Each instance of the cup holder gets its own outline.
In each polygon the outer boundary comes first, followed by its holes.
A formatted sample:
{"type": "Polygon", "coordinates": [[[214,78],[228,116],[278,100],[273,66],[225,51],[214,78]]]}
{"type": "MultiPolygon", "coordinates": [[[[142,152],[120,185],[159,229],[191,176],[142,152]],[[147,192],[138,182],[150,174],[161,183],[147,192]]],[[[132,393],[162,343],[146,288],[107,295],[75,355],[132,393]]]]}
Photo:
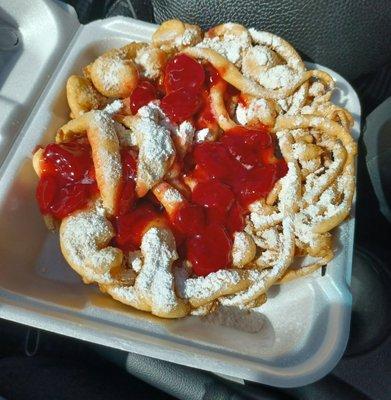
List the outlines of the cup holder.
{"type": "Polygon", "coordinates": [[[0,88],[8,73],[11,68],[12,70],[12,64],[8,65],[11,61],[16,59],[15,55],[21,46],[21,36],[18,30],[5,23],[0,19],[0,88]]]}
{"type": "Polygon", "coordinates": [[[20,44],[20,41],[18,32],[16,29],[6,26],[4,26],[0,21],[0,54],[3,52],[13,51],[17,49],[20,44]]]}

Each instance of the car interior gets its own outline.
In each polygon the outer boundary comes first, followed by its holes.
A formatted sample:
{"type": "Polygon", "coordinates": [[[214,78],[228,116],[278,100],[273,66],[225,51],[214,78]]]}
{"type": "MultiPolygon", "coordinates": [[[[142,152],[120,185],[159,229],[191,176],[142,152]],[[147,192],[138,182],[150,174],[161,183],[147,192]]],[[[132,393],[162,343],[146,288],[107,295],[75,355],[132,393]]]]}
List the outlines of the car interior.
{"type": "MultiPolygon", "coordinates": [[[[189,24],[196,24],[206,30],[213,26],[229,21],[275,33],[292,43],[305,61],[326,66],[344,77],[352,86],[358,95],[361,107],[361,130],[358,142],[356,203],[354,208],[355,218],[355,232],[351,281],[352,307],[349,338],[343,356],[330,373],[315,382],[295,387],[279,387],[211,372],[74,338],[67,332],[60,334],[15,322],[10,318],[0,318],[0,399],[95,399],[116,400],[127,399],[192,399],[327,400],[387,400],[391,398],[391,263],[391,176],[389,167],[391,160],[391,2],[384,0],[373,2],[358,1],[354,2],[307,0],[234,1],[226,0],[34,0],[27,6],[33,8],[41,1],[54,3],[59,7],[75,13],[79,22],[85,25],[97,20],[120,16],[157,24],[173,18],[189,24]]],[[[2,91],[21,51],[24,31],[9,12],[11,0],[0,0],[0,102],[0,121],[6,114],[6,99],[2,91]]],[[[9,135],[3,138],[10,148],[15,138],[12,134],[22,128],[31,110],[21,108],[13,126],[9,125],[9,135]]],[[[31,24],[36,30],[45,29],[45,23],[38,18],[31,24]]],[[[8,155],[0,153],[0,167],[8,155]]]]}

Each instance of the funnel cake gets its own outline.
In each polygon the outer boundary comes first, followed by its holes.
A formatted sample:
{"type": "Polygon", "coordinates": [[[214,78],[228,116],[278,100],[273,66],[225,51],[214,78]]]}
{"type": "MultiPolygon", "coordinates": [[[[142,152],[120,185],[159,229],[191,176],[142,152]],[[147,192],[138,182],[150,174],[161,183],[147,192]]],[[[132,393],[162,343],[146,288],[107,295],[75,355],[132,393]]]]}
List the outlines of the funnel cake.
{"type": "Polygon", "coordinates": [[[67,97],[72,119],[58,130],[54,143],[38,149],[33,156],[33,166],[39,178],[36,196],[42,214],[51,228],[58,225],[61,249],[66,261],[82,278],[85,283],[96,283],[102,291],[120,302],[163,318],[174,318],[211,313],[218,305],[247,309],[259,307],[266,301],[269,288],[310,274],[333,259],[333,230],[349,216],[355,190],[355,158],[357,146],[350,133],[354,121],[348,111],[332,103],[331,97],[336,84],[327,73],[319,70],[307,70],[300,56],[290,44],[276,35],[230,23],[222,24],[203,33],[198,26],[172,20],[162,24],[153,35],[151,43],[131,43],[103,54],[84,68],[82,76],[72,75],[67,81],[67,97]]]}

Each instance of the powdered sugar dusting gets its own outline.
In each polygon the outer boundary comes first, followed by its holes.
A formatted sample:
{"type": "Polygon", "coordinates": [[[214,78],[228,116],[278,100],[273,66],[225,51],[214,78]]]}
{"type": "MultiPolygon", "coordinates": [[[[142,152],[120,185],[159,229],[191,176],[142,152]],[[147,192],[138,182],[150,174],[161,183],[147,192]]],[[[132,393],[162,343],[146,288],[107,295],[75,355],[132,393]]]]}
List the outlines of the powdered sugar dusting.
{"type": "Polygon", "coordinates": [[[232,256],[233,260],[233,264],[239,264],[246,254],[248,246],[248,242],[246,238],[246,236],[244,232],[236,232],[234,235],[234,240],[232,256]]]}
{"type": "Polygon", "coordinates": [[[298,160],[302,158],[305,154],[307,150],[307,144],[303,142],[297,142],[292,145],[293,151],[293,156],[298,160]]]}
{"type": "MultiPolygon", "coordinates": [[[[122,176],[122,168],[119,153],[117,152],[113,152],[111,148],[110,149],[103,145],[97,147],[97,152],[99,165],[95,165],[95,170],[99,169],[104,180],[109,188],[109,191],[113,190],[113,186],[115,186],[122,176]]],[[[97,142],[103,143],[108,141],[112,143],[118,142],[114,121],[110,117],[106,112],[96,110],[98,111],[92,111],[93,119],[97,129],[95,131],[98,137],[96,138],[97,142]]],[[[101,186],[99,190],[102,190],[101,186]]]]}
{"type": "MultiPolygon", "coordinates": [[[[247,55],[251,55],[259,66],[269,67],[274,66],[278,62],[278,58],[275,52],[267,47],[266,46],[256,45],[249,50],[250,53],[247,55]]],[[[242,71],[245,73],[245,70],[242,71]]]]}
{"type": "Polygon", "coordinates": [[[280,54],[284,57],[286,61],[288,66],[294,70],[302,72],[304,71],[304,66],[300,58],[295,51],[287,46],[285,41],[281,38],[268,32],[262,31],[258,31],[254,28],[250,28],[249,32],[254,42],[259,43],[263,45],[268,46],[275,50],[279,54],[280,54]]]}
{"type": "Polygon", "coordinates": [[[175,45],[179,48],[192,45],[200,40],[200,33],[197,28],[196,26],[192,26],[185,24],[185,29],[182,35],[176,37],[175,40],[175,45]]]}
{"type": "Polygon", "coordinates": [[[310,85],[309,90],[308,92],[310,96],[314,97],[318,97],[324,94],[325,94],[325,89],[326,89],[323,83],[316,81],[318,82],[314,82],[310,85]]]}
{"type": "Polygon", "coordinates": [[[125,67],[124,59],[123,61],[119,56],[116,57],[102,57],[98,60],[100,61],[99,68],[96,68],[97,74],[104,87],[104,89],[108,91],[113,90],[118,90],[121,84],[122,76],[122,72],[125,67]]]}
{"type": "Polygon", "coordinates": [[[267,249],[278,249],[278,247],[280,243],[280,236],[276,228],[275,227],[271,227],[262,231],[259,231],[260,235],[257,233],[260,237],[255,238],[262,241],[258,242],[260,247],[267,249]]]}
{"type": "Polygon", "coordinates": [[[172,134],[176,144],[177,149],[182,156],[188,151],[193,142],[195,129],[193,125],[192,125],[190,121],[183,121],[178,127],[173,124],[170,126],[172,134]]]}
{"type": "Polygon", "coordinates": [[[251,222],[253,223],[255,229],[259,230],[264,229],[270,226],[272,226],[281,222],[283,218],[283,214],[281,213],[276,213],[269,215],[260,215],[260,214],[256,212],[252,212],[250,215],[251,222]]]}
{"type": "Polygon", "coordinates": [[[301,179],[297,172],[298,172],[293,162],[288,162],[288,172],[285,177],[281,178],[281,190],[279,194],[280,203],[280,210],[290,210],[298,205],[298,193],[301,187],[300,179],[301,179]]]}
{"type": "Polygon", "coordinates": [[[112,226],[105,216],[105,211],[100,201],[99,201],[89,209],[77,212],[62,221],[60,232],[60,240],[64,255],[69,263],[73,266],[77,268],[79,273],[88,281],[96,281],[100,283],[107,283],[111,281],[110,273],[110,269],[118,258],[120,251],[112,247],[102,247],[103,243],[107,244],[114,235],[112,226]]]}
{"type": "Polygon", "coordinates": [[[311,228],[313,232],[313,225],[321,222],[327,220],[332,217],[336,218],[340,215],[347,215],[349,209],[349,205],[353,196],[355,185],[355,178],[353,174],[347,173],[346,172],[339,176],[338,176],[334,185],[329,186],[320,196],[318,201],[314,204],[308,205],[302,212],[313,221],[311,228]],[[342,197],[341,201],[338,200],[342,197]]]}
{"type": "Polygon", "coordinates": [[[217,293],[226,290],[226,289],[238,284],[241,280],[240,274],[234,270],[226,270],[222,269],[212,273],[204,277],[190,278],[184,282],[184,287],[180,288],[180,295],[184,298],[190,298],[204,300],[213,297],[217,293]]]}
{"type": "Polygon", "coordinates": [[[232,250],[232,264],[237,267],[241,267],[251,262],[255,255],[255,244],[253,240],[250,235],[245,232],[234,232],[234,240],[232,250]]]}
{"type": "Polygon", "coordinates": [[[159,78],[161,72],[162,64],[161,55],[159,54],[160,50],[152,47],[147,46],[139,49],[136,54],[135,61],[136,63],[142,71],[144,76],[149,79],[153,80],[159,78]]]}
{"type": "Polygon", "coordinates": [[[312,227],[311,223],[310,218],[303,213],[297,213],[295,216],[295,233],[299,240],[309,246],[314,247],[318,239],[319,235],[312,232],[312,227]]]}
{"type": "Polygon", "coordinates": [[[299,89],[292,95],[289,98],[290,102],[290,106],[286,113],[289,115],[295,115],[300,113],[300,109],[301,109],[306,99],[306,89],[304,85],[301,85],[299,89]]]}
{"type": "Polygon", "coordinates": [[[284,218],[282,223],[283,231],[282,247],[278,261],[274,267],[270,269],[260,271],[254,270],[249,271],[250,278],[253,282],[248,289],[232,296],[232,297],[221,298],[220,303],[224,305],[240,305],[245,304],[263,294],[275,280],[278,277],[286,270],[291,263],[294,255],[294,249],[295,245],[294,238],[294,233],[293,216],[288,214],[284,218]]]}
{"type": "Polygon", "coordinates": [[[208,38],[204,38],[203,41],[197,44],[197,47],[202,48],[209,48],[214,50],[223,56],[229,61],[239,66],[241,65],[241,62],[243,51],[249,47],[248,35],[244,31],[241,35],[225,34],[223,38],[218,37],[208,38]]]}
{"type": "Polygon", "coordinates": [[[332,150],[333,154],[333,160],[327,169],[323,169],[322,171],[317,171],[307,176],[304,188],[305,188],[305,192],[303,196],[303,199],[305,202],[312,203],[316,198],[327,186],[330,182],[339,172],[342,168],[345,160],[344,155],[344,150],[342,145],[337,141],[327,140],[322,143],[327,147],[332,150]]]}
{"type": "Polygon", "coordinates": [[[123,105],[121,100],[117,99],[118,100],[115,100],[106,106],[102,111],[110,115],[113,115],[117,113],[122,109],[123,105]]]}
{"type": "Polygon", "coordinates": [[[175,248],[175,241],[171,232],[166,229],[161,229],[153,227],[148,230],[143,236],[141,246],[141,250],[144,256],[144,264],[142,269],[136,280],[135,288],[140,292],[147,302],[151,304],[152,310],[156,313],[168,312],[177,306],[178,302],[174,290],[174,279],[171,270],[172,263],[178,258],[175,248]]]}
{"type": "Polygon", "coordinates": [[[260,72],[257,78],[257,81],[266,88],[271,89],[287,88],[292,87],[301,79],[301,75],[299,75],[287,65],[277,65],[267,70],[260,72]]]}
{"type": "Polygon", "coordinates": [[[135,124],[135,128],[138,139],[139,149],[139,153],[137,179],[142,181],[147,188],[149,189],[162,179],[166,172],[170,161],[175,154],[175,149],[171,138],[169,129],[162,124],[162,120],[166,117],[156,102],[152,102],[145,106],[139,109],[138,114],[139,118],[135,124]]]}
{"type": "MultiPolygon", "coordinates": [[[[330,176],[341,172],[345,160],[325,152],[308,159],[312,145],[320,139],[310,130],[304,130],[308,136],[314,135],[309,142],[302,138],[303,142],[290,143],[290,158],[283,154],[288,166],[288,172],[279,182],[278,200],[268,198],[259,202],[265,208],[260,213],[255,206],[247,220],[245,232],[235,232],[232,257],[234,265],[241,269],[240,263],[248,250],[247,236],[258,245],[257,260],[258,270],[220,270],[205,277],[189,278],[186,273],[178,291],[184,298],[203,301],[212,298],[202,311],[209,311],[217,304],[216,297],[223,305],[253,307],[257,300],[281,275],[292,262],[296,240],[316,248],[326,236],[313,231],[314,223],[320,223],[335,215],[343,213],[349,206],[351,191],[354,186],[354,172],[347,169],[329,183],[330,176]],[[247,286],[240,286],[239,293],[225,291],[245,281],[247,286]],[[301,189],[305,189],[301,203],[301,189]]],[[[108,292],[124,297],[130,303],[161,316],[175,309],[182,300],[175,294],[172,266],[177,257],[174,238],[169,230],[155,227],[148,230],[142,238],[141,251],[129,252],[126,262],[137,275],[135,287],[120,287],[111,279],[109,266],[117,261],[120,250],[107,246],[114,233],[100,202],[91,210],[78,213],[67,219],[68,228],[64,230],[62,242],[70,248],[70,262],[86,269],[85,279],[109,284],[108,292]]],[[[122,100],[116,100],[93,115],[93,122],[100,132],[102,140],[119,140],[122,146],[131,144],[139,147],[138,169],[137,178],[150,188],[163,179],[178,151],[180,156],[186,153],[194,141],[214,140],[212,132],[207,128],[196,132],[194,127],[188,120],[177,126],[166,117],[157,100],[140,109],[131,130],[126,130],[110,118],[122,108],[122,100]]],[[[196,47],[213,49],[240,68],[243,55],[251,52],[260,67],[254,80],[271,90],[293,87],[302,77],[303,67],[292,51],[290,55],[283,40],[268,33],[250,30],[253,39],[263,43],[252,48],[247,34],[235,35],[228,33],[219,37],[207,37],[196,47]]],[[[274,117],[266,99],[252,99],[246,107],[241,102],[236,109],[236,120],[243,125],[274,117]]],[[[96,163],[106,182],[114,182],[120,178],[121,165],[117,155],[103,146],[98,150],[100,162],[96,163]]],[[[106,59],[99,59],[103,66],[98,72],[106,89],[118,88],[124,61],[117,57],[106,59]]],[[[220,324],[255,332],[262,326],[247,326],[241,319],[244,310],[220,307],[219,312],[210,317],[220,324]]],[[[153,80],[160,75],[160,67],[152,56],[151,49],[141,48],[137,53],[135,60],[144,76],[153,80]]],[[[284,105],[284,113],[277,106],[278,113],[295,115],[304,109],[302,103],[307,95],[304,85],[286,99],[277,100],[284,105]]],[[[183,34],[172,40],[178,49],[193,44],[199,36],[198,28],[186,25],[183,34]]],[[[182,194],[172,187],[164,192],[162,203],[177,203],[183,201],[182,194]]],[[[316,82],[310,85],[309,96],[319,96],[326,91],[322,83],[316,82]]],[[[277,133],[281,145],[287,139],[282,132],[277,133]]],[[[324,119],[320,118],[314,123],[323,129],[324,119]]],[[[353,150],[353,144],[347,143],[347,151],[353,150]]],[[[320,110],[311,107],[311,114],[320,110]]],[[[243,64],[243,75],[247,75],[243,64]]]]}
{"type": "Polygon", "coordinates": [[[239,103],[236,109],[236,119],[241,125],[254,124],[258,121],[268,124],[273,117],[273,113],[274,113],[269,104],[265,99],[262,98],[258,99],[252,99],[246,106],[241,103],[239,103]]]}
{"type": "MultiPolygon", "coordinates": [[[[292,156],[292,160],[287,162],[288,170],[287,174],[280,180],[281,184],[281,189],[279,195],[280,204],[279,209],[284,213],[289,212],[293,212],[294,209],[298,207],[300,199],[301,193],[301,181],[300,170],[297,162],[292,156]]],[[[293,141],[292,137],[289,133],[281,132],[277,132],[277,135],[279,142],[280,147],[283,154],[288,151],[291,156],[292,153],[292,147],[291,140],[293,141]],[[282,150],[286,148],[290,150],[282,150]]]]}
{"type": "Polygon", "coordinates": [[[143,257],[141,251],[132,251],[128,253],[128,265],[137,273],[139,273],[141,270],[143,262],[143,257]]]}
{"type": "Polygon", "coordinates": [[[171,204],[175,203],[179,203],[183,202],[184,198],[183,197],[178,190],[177,190],[173,188],[169,188],[164,192],[163,199],[162,203],[167,203],[171,204]]]}
{"type": "Polygon", "coordinates": [[[122,125],[118,123],[115,125],[118,139],[121,147],[132,146],[137,146],[137,139],[136,135],[132,130],[128,129],[127,129],[122,125]]]}
{"type": "Polygon", "coordinates": [[[195,132],[195,140],[197,143],[207,141],[212,140],[213,136],[213,135],[209,128],[204,128],[195,132]]]}
{"type": "Polygon", "coordinates": [[[264,279],[267,276],[268,272],[264,270],[263,271],[255,270],[249,270],[249,278],[251,283],[248,289],[230,297],[223,298],[219,299],[221,304],[227,306],[232,306],[245,304],[247,299],[251,299],[257,296],[257,293],[261,294],[260,292],[265,288],[265,284],[264,279]]]}

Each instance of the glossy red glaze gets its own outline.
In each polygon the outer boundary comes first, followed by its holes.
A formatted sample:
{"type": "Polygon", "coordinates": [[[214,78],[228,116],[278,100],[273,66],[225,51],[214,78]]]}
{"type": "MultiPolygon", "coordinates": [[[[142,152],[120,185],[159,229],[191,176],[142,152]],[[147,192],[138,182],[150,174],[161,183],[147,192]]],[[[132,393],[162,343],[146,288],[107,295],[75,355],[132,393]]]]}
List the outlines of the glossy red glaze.
{"type": "Polygon", "coordinates": [[[240,204],[244,207],[248,207],[249,204],[266,196],[271,190],[278,179],[276,165],[267,165],[265,166],[255,166],[244,173],[241,178],[232,180],[232,185],[240,204]]]}
{"type": "Polygon", "coordinates": [[[247,165],[251,165],[251,166],[259,164],[260,158],[264,149],[272,145],[272,140],[266,128],[258,129],[247,129],[247,128],[239,126],[230,130],[223,136],[221,141],[231,154],[234,157],[241,163],[247,165]]]}
{"type": "Polygon", "coordinates": [[[158,92],[154,85],[150,82],[146,80],[143,80],[139,82],[137,87],[133,91],[129,99],[129,103],[130,109],[132,114],[136,114],[139,109],[140,108],[148,104],[149,102],[158,98],[158,92]]]}
{"type": "Polygon", "coordinates": [[[132,148],[128,147],[123,147],[120,152],[122,168],[122,173],[123,179],[128,180],[135,180],[137,173],[137,162],[135,152],[132,148]]]}
{"type": "Polygon", "coordinates": [[[135,152],[131,148],[127,147],[121,149],[122,177],[122,186],[120,194],[118,201],[117,211],[117,215],[122,215],[127,213],[131,209],[133,205],[136,200],[135,187],[136,186],[135,181],[137,173],[137,161],[135,156],[135,152]]]}
{"type": "Polygon", "coordinates": [[[209,63],[204,66],[205,72],[205,82],[207,87],[213,86],[214,85],[222,81],[222,79],[219,74],[218,71],[209,63]]]}
{"type": "Polygon", "coordinates": [[[126,214],[115,217],[114,223],[116,230],[115,244],[124,251],[131,251],[139,249],[143,235],[153,221],[162,221],[164,217],[153,205],[147,202],[141,202],[136,207],[126,214]]]}
{"type": "Polygon", "coordinates": [[[51,215],[58,219],[62,219],[74,211],[83,208],[97,191],[90,146],[87,144],[76,141],[62,144],[50,144],[45,148],[41,165],[41,174],[36,193],[36,197],[42,213],[51,215]]]}
{"type": "MultiPolygon", "coordinates": [[[[244,218],[251,203],[266,196],[279,178],[285,175],[287,170],[285,161],[275,157],[273,140],[267,131],[266,127],[261,126],[256,129],[249,129],[242,127],[235,128],[225,133],[220,141],[212,142],[205,142],[194,146],[192,156],[189,156],[186,175],[196,183],[192,193],[192,201],[206,209],[206,228],[195,235],[187,238],[187,257],[192,263],[195,273],[199,275],[204,275],[228,265],[231,255],[232,233],[243,230],[245,222],[244,218]]],[[[192,218],[183,218],[183,224],[193,224],[192,218]]]]}
{"type": "Polygon", "coordinates": [[[213,179],[219,180],[229,186],[235,194],[236,198],[244,208],[252,202],[267,195],[272,188],[276,180],[285,175],[286,171],[286,164],[284,160],[277,159],[274,154],[274,144],[265,127],[256,130],[239,127],[226,132],[220,142],[205,142],[194,147],[193,156],[196,167],[193,172],[188,173],[196,180],[213,179]]]}
{"type": "Polygon", "coordinates": [[[229,153],[224,145],[220,142],[205,142],[200,144],[195,145],[193,153],[194,161],[197,166],[199,171],[198,176],[201,176],[201,171],[203,171],[205,176],[209,178],[215,178],[223,181],[228,179],[235,168],[241,170],[241,166],[229,153]]]}
{"type": "Polygon", "coordinates": [[[169,60],[165,68],[163,81],[165,90],[167,94],[184,88],[194,88],[199,89],[203,86],[205,79],[205,74],[204,69],[200,63],[185,54],[179,54],[169,60]]]}
{"type": "Polygon", "coordinates": [[[169,118],[172,121],[178,124],[191,117],[198,112],[202,104],[200,96],[198,90],[191,88],[182,88],[168,94],[161,100],[161,107],[164,112],[169,118]]]}
{"type": "Polygon", "coordinates": [[[243,207],[242,208],[236,200],[228,212],[226,219],[225,225],[228,231],[232,236],[234,232],[239,232],[243,230],[245,226],[245,216],[247,212],[243,207]]]}
{"type": "Polygon", "coordinates": [[[193,116],[199,112],[200,116],[196,118],[196,125],[197,129],[201,129],[210,126],[211,122],[215,120],[210,110],[210,106],[208,101],[209,93],[205,88],[209,87],[211,78],[210,71],[205,69],[199,62],[184,54],[179,54],[171,59],[166,66],[163,79],[166,95],[162,100],[161,107],[168,117],[175,123],[179,123],[193,116]]]}
{"type": "Polygon", "coordinates": [[[206,208],[207,210],[208,221],[219,223],[224,225],[228,212],[233,204],[235,199],[234,194],[229,186],[217,180],[209,180],[205,182],[199,182],[194,189],[192,195],[192,201],[206,208]]]}
{"type": "MultiPolygon", "coordinates": [[[[139,200],[135,193],[135,179],[137,171],[137,150],[132,148],[122,148],[121,153],[123,180],[116,215],[113,219],[116,233],[113,243],[124,251],[138,250],[143,235],[150,226],[170,224],[176,240],[180,257],[188,259],[192,263],[195,274],[203,276],[230,265],[234,232],[243,230],[249,204],[267,195],[278,179],[286,174],[287,168],[285,161],[275,156],[275,145],[267,127],[260,125],[252,128],[238,127],[224,133],[219,141],[195,144],[191,152],[183,159],[177,159],[177,183],[191,180],[191,194],[186,190],[180,190],[188,198],[169,216],[152,193],[139,200]]],[[[161,101],[161,108],[173,122],[178,123],[191,118],[197,129],[210,128],[216,133],[220,132],[210,104],[210,88],[215,85],[221,86],[226,104],[241,101],[238,91],[222,79],[216,69],[209,64],[203,65],[183,54],[173,57],[167,64],[162,85],[164,97],[161,101]]],[[[37,196],[42,212],[49,212],[60,218],[85,205],[96,189],[94,174],[89,145],[77,143],[72,143],[65,145],[49,145],[45,150],[42,176],[37,189],[37,196]]],[[[160,96],[154,85],[144,79],[127,100],[127,112],[136,113],[140,107],[160,96]]]]}
{"type": "Polygon", "coordinates": [[[208,275],[209,273],[214,272],[227,267],[231,264],[231,259],[232,241],[224,226],[217,224],[209,224],[203,231],[198,234],[188,238],[187,243],[187,259],[191,262],[194,271],[197,275],[202,276],[208,275]]]}
{"type": "Polygon", "coordinates": [[[224,85],[224,91],[226,87],[226,83],[221,78],[217,70],[210,64],[204,65],[205,73],[205,88],[201,91],[202,105],[199,112],[195,117],[195,126],[197,130],[208,128],[215,132],[219,131],[219,127],[214,114],[211,106],[210,93],[210,88],[215,85],[219,83],[224,85]]]}
{"type": "Polygon", "coordinates": [[[216,132],[219,128],[211,106],[209,91],[205,89],[206,90],[202,90],[200,95],[202,100],[201,105],[199,112],[195,116],[195,128],[198,130],[206,128],[212,129],[211,130],[216,132]]]}
{"type": "Polygon", "coordinates": [[[287,164],[284,159],[281,158],[277,160],[276,165],[277,169],[277,173],[278,177],[282,177],[286,175],[288,171],[288,167],[287,164]]]}
{"type": "Polygon", "coordinates": [[[51,174],[68,181],[80,181],[88,177],[88,172],[92,165],[91,150],[89,144],[74,141],[69,143],[57,144],[53,143],[46,146],[43,157],[43,162],[41,165],[41,175],[51,174]]]}
{"type": "Polygon", "coordinates": [[[57,185],[55,177],[48,175],[42,175],[39,181],[36,193],[36,195],[41,212],[46,213],[50,212],[50,208],[55,199],[57,189],[57,185]]]}
{"type": "Polygon", "coordinates": [[[202,232],[205,227],[206,223],[206,217],[204,208],[196,204],[187,203],[182,206],[178,208],[172,217],[171,221],[175,228],[179,231],[184,235],[194,235],[200,232],[202,232]]]}

